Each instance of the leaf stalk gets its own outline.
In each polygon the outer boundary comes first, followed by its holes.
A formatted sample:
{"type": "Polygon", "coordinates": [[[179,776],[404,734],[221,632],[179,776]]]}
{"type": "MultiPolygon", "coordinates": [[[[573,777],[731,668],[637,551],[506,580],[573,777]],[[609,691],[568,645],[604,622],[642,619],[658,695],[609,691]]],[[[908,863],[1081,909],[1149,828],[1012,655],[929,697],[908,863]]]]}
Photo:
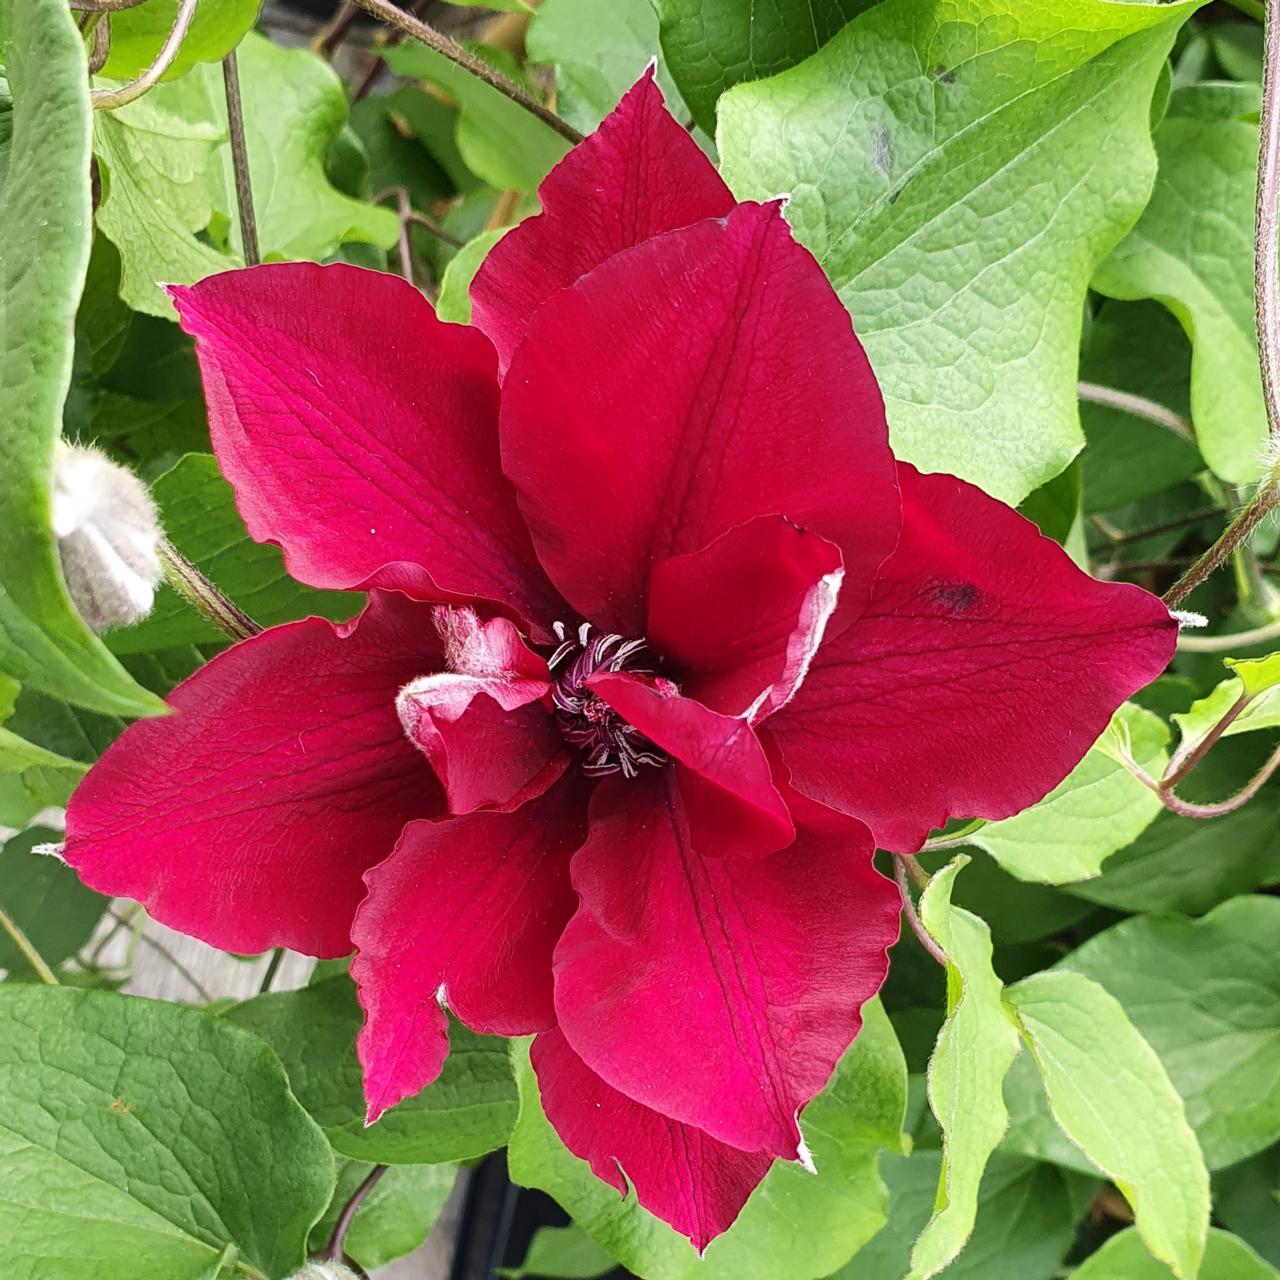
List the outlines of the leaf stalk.
{"type": "Polygon", "coordinates": [[[260,633],[263,629],[221,592],[166,538],[161,538],[158,550],[166,581],[192,608],[234,641],[244,640],[260,633]]]}
{"type": "Polygon", "coordinates": [[[250,177],[236,50],[233,50],[224,57],[222,64],[230,147],[232,156],[238,215],[244,260],[247,266],[259,266],[261,259],[250,177]]]}
{"type": "Polygon", "coordinates": [[[445,57],[487,84],[537,118],[574,146],[583,141],[584,136],[522,88],[452,39],[386,0],[355,0],[365,11],[445,57]]]}
{"type": "MultiPolygon", "coordinates": [[[[894,877],[901,895],[903,913],[912,931],[926,952],[940,965],[945,969],[948,964],[947,956],[928,932],[919,916],[907,881],[908,863],[915,862],[915,858],[899,855],[893,855],[894,877]]],[[[917,871],[920,866],[916,863],[917,871]]]]}
{"type": "Polygon", "coordinates": [[[60,985],[56,975],[31,942],[25,933],[6,911],[0,908],[0,926],[7,934],[41,980],[47,985],[56,986],[60,985]]]}

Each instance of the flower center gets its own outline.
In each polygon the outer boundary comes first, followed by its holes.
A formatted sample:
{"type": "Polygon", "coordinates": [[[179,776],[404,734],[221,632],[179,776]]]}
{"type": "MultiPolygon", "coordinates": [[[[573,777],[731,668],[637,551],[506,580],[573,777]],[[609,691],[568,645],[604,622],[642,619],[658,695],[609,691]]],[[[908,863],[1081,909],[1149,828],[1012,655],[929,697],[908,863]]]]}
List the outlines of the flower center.
{"type": "Polygon", "coordinates": [[[583,772],[592,777],[620,773],[629,778],[636,776],[641,765],[662,766],[668,762],[667,755],[614,711],[610,705],[584,686],[587,679],[598,671],[655,675],[648,663],[647,644],[643,639],[626,640],[618,634],[597,632],[585,622],[570,634],[563,622],[556,622],[552,630],[561,642],[548,661],[554,679],[552,695],[557,723],[565,740],[584,753],[583,772]]]}

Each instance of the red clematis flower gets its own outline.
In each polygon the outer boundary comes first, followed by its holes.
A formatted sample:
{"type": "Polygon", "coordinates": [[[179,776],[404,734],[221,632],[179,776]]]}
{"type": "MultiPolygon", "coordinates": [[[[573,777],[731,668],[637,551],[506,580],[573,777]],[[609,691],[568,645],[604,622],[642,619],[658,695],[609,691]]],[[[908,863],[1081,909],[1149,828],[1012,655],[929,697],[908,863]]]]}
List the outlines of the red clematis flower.
{"type": "Polygon", "coordinates": [[[281,264],[228,273],[173,292],[185,328],[197,338],[215,450],[253,537],[282,545],[290,573],[311,586],[368,591],[367,609],[345,626],[312,619],[277,627],[227,649],[172,694],[173,717],[134,724],[90,773],[69,806],[67,858],[95,889],[140,899],[158,919],[235,952],[284,945],[323,957],[348,953],[368,1018],[359,1044],[371,1119],[434,1079],[447,1051],[445,1006],[478,1032],[529,1035],[547,1114],[571,1150],[701,1246],[729,1225],[774,1158],[805,1159],[797,1118],[859,1030],[859,1008],[881,985],[901,905],[894,886],[872,867],[873,846],[910,852],[951,815],[1005,817],[1040,799],[1081,757],[1121,701],[1164,668],[1176,629],[1162,604],[1136,587],[1094,582],[1020,516],[963,481],[894,463],[877,385],[842,304],[773,204],[737,204],[646,77],[543,184],[543,210],[493,249],[473,285],[475,328],[446,325],[405,281],[348,267],[281,264]]]}

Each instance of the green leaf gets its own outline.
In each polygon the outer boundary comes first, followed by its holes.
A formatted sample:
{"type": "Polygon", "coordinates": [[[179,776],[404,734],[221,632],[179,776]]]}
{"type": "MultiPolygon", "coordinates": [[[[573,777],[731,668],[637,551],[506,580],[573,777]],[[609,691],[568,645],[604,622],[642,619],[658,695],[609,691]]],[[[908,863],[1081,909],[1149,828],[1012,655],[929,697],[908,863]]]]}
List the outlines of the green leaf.
{"type": "MultiPolygon", "coordinates": [[[[16,798],[15,786],[29,801],[29,813],[33,814],[46,807],[64,805],[87,767],[39,743],[28,740],[9,727],[0,727],[0,775],[5,775],[10,789],[10,803],[16,798]]],[[[16,682],[0,674],[0,723],[9,721],[14,714],[20,690],[16,682]]]]}
{"type": "MultiPolygon", "coordinates": [[[[1048,1165],[1016,1157],[994,1155],[988,1164],[979,1189],[976,1221],[971,1238],[958,1258],[942,1272],[950,1280],[1049,1280],[1059,1268],[1075,1237],[1080,1188],[1089,1189],[1092,1181],[1048,1165]]],[[[830,1280],[888,1280],[908,1274],[912,1244],[930,1217],[939,1182],[942,1153],[916,1150],[909,1158],[887,1156],[880,1167],[890,1190],[889,1220],[884,1229],[843,1268],[830,1280]]]]}
{"type": "MultiPolygon", "coordinates": [[[[1090,323],[1080,369],[1082,380],[1146,397],[1190,420],[1190,346],[1175,318],[1154,302],[1125,303],[1106,300],[1090,323]]],[[[1204,464],[1195,445],[1165,427],[1119,409],[1081,399],[1080,417],[1088,445],[1081,456],[1084,511],[1091,514],[1125,506],[1160,492],[1203,471],[1204,464]]]]}
{"type": "MultiPolygon", "coordinates": [[[[1176,96],[1170,99],[1167,114],[1173,116],[1188,116],[1202,120],[1223,119],[1243,119],[1257,122],[1261,105],[1261,87],[1257,82],[1239,84],[1225,81],[1182,84],[1176,96]]],[[[1256,27],[1257,35],[1261,37],[1261,29],[1256,27]]],[[[1259,37],[1259,53],[1261,48],[1261,42],[1259,37]]]]}
{"type": "Polygon", "coordinates": [[[450,261],[443,274],[436,309],[439,318],[452,323],[470,324],[472,307],[469,291],[473,280],[489,251],[502,237],[509,228],[499,228],[484,232],[466,243],[450,261]]]}
{"type": "MultiPolygon", "coordinates": [[[[180,0],[149,0],[146,4],[111,14],[111,40],[109,57],[103,68],[103,77],[130,81],[151,65],[170,32],[180,6],[180,0]]],[[[254,24],[260,0],[199,0],[189,31],[164,79],[173,79],[183,75],[201,62],[216,62],[235,49],[254,24]]]]}
{"type": "Polygon", "coordinates": [[[172,283],[188,284],[243,263],[219,252],[196,236],[207,228],[214,209],[207,179],[224,129],[216,122],[203,76],[189,76],[180,82],[161,84],[140,99],[118,110],[98,112],[95,122],[95,151],[103,178],[103,197],[96,216],[99,229],[118,249],[121,262],[121,297],[133,310],[171,319],[174,310],[160,285],[172,283]]]}
{"type": "Polygon", "coordinates": [[[1036,974],[1011,987],[1008,993],[1042,1078],[1049,1104],[1060,1127],[1085,1155],[1112,1179],[1133,1208],[1138,1231],[1153,1254],[1169,1264],[1180,1280],[1195,1280],[1209,1223],[1209,1178],[1181,1101],[1155,1052],[1129,1020],[1123,1007],[1104,988],[1077,972],[1057,971],[1036,974]]]}
{"type": "Polygon", "coordinates": [[[642,1280],[775,1280],[783,1273],[790,1280],[816,1280],[844,1262],[884,1224],[886,1196],[877,1168],[880,1149],[901,1149],[906,1090],[906,1066],[891,1025],[877,1000],[863,1005],[863,1030],[838,1065],[829,1086],[801,1113],[800,1126],[818,1172],[816,1176],[793,1164],[776,1162],[731,1229],[712,1242],[701,1260],[687,1240],[639,1206],[632,1194],[623,1199],[566,1150],[543,1113],[526,1045],[513,1041],[512,1052],[520,1095],[520,1117],[509,1143],[508,1158],[512,1180],[550,1193],[598,1244],[642,1280]]]}
{"type": "MultiPolygon", "coordinates": [[[[190,454],[156,481],[153,490],[167,535],[184,555],[252,618],[264,627],[314,614],[342,621],[357,612],[364,597],[347,593],[315,590],[298,584],[286,574],[278,547],[252,542],[235,507],[233,492],[210,455],[190,454]]],[[[116,653],[139,653],[182,645],[220,642],[226,637],[166,586],[158,590],[154,610],[143,622],[112,634],[109,642],[116,653]]]]}
{"type": "MultiPolygon", "coordinates": [[[[593,131],[636,81],[659,51],[658,17],[652,0],[613,0],[605,7],[593,0],[542,0],[529,29],[526,45],[531,61],[555,65],[558,114],[583,132],[593,131]]],[[[678,114],[683,104],[665,65],[658,64],[658,81],[673,114],[678,114]]]]}
{"type": "MultiPolygon", "coordinates": [[[[1228,76],[1236,80],[1256,83],[1261,80],[1263,71],[1263,51],[1262,28],[1258,23],[1236,21],[1213,25],[1207,32],[1214,55],[1228,76]]],[[[1262,0],[1244,0],[1245,3],[1255,3],[1257,10],[1254,16],[1262,20],[1262,0]]]]}
{"type": "Polygon", "coordinates": [[[8,170],[13,124],[13,108],[7,79],[0,74],[0,182],[3,182],[8,170]]]}
{"type": "Polygon", "coordinates": [[[119,297],[121,263],[118,251],[106,235],[96,235],[87,284],[76,318],[76,356],[72,387],[64,413],[63,436],[100,445],[107,453],[149,479],[174,462],[183,452],[209,449],[208,425],[192,340],[167,319],[131,311],[119,297]]]}
{"type": "Polygon", "coordinates": [[[722,92],[743,81],[761,79],[789,69],[813,54],[855,16],[870,7],[874,0],[765,0],[745,6],[738,0],[659,0],[662,47],[670,70],[698,124],[710,133],[715,130],[716,104],[722,92]]]}
{"type": "MultiPolygon", "coordinates": [[[[468,167],[458,148],[456,138],[458,115],[456,108],[441,100],[437,94],[419,85],[405,84],[385,98],[385,108],[394,127],[401,136],[414,138],[440,168],[448,182],[448,195],[484,192],[481,181],[468,167]]],[[[496,194],[489,190],[486,195],[491,201],[496,194]]]]}
{"type": "MultiPolygon", "coordinates": [[[[359,1265],[371,1271],[411,1252],[422,1244],[448,1198],[458,1177],[456,1164],[421,1164],[390,1166],[366,1196],[352,1221],[344,1242],[345,1253],[359,1265]]],[[[339,1160],[337,1186],[330,1206],[311,1232],[311,1251],[322,1252],[329,1242],[340,1213],[375,1166],[359,1161],[339,1160]]]]}
{"type": "MultiPolygon", "coordinates": [[[[1130,1228],[1112,1237],[1071,1274],[1072,1280],[1168,1280],[1169,1270],[1148,1253],[1137,1230],[1130,1228]]],[[[1243,1242],[1227,1232],[1213,1229],[1209,1233],[1199,1280],[1280,1280],[1280,1272],[1268,1264],[1243,1242]]]]}
{"type": "Polygon", "coordinates": [[[1032,521],[1044,535],[1064,546],[1073,559],[1080,560],[1079,552],[1083,547],[1080,525],[1082,482],[1080,466],[1074,463],[1032,492],[1018,507],[1019,513],[1032,521]]]}
{"type": "MultiPolygon", "coordinates": [[[[1061,784],[1042,801],[1012,818],[984,824],[969,837],[969,842],[985,850],[1009,873],[1025,880],[1062,884],[1096,875],[1108,857],[1131,842],[1163,812],[1159,798],[1105,751],[1095,746],[1061,784]]],[[[1159,717],[1129,702],[1117,712],[1116,722],[1136,760],[1150,773],[1159,777],[1167,763],[1168,730],[1159,717]]]]}
{"type": "Polygon", "coordinates": [[[1215,1216],[1230,1230],[1243,1239],[1273,1266],[1280,1267],[1280,1144],[1254,1157],[1215,1174],[1213,1180],[1213,1197],[1215,1216]]]}
{"type": "MultiPolygon", "coordinates": [[[[21,783],[38,808],[64,804],[88,767],[124,729],[125,723],[121,719],[83,710],[27,688],[11,699],[12,681],[7,688],[0,676],[0,719],[7,717],[5,728],[0,731],[0,756],[0,772],[7,768],[18,769],[21,783]]],[[[208,655],[193,646],[125,656],[122,662],[143,687],[162,697],[200,666],[208,655]]]]}
{"type": "Polygon", "coordinates": [[[0,1167],[0,1238],[5,1241],[6,1280],[89,1280],[118,1275],[137,1280],[196,1280],[216,1273],[218,1259],[239,1259],[274,1280],[301,1266],[308,1229],[328,1204],[334,1182],[332,1159],[323,1136],[290,1094],[281,1066],[262,1042],[211,1016],[169,1004],[98,991],[0,985],[0,1167]]]}
{"type": "Polygon", "coordinates": [[[1002,985],[991,968],[992,948],[989,930],[982,920],[951,904],[954,878],[968,860],[963,854],[932,878],[920,901],[920,919],[947,956],[947,1016],[929,1064],[928,1091],[931,1107],[942,1128],[944,1147],[933,1214],[917,1240],[911,1255],[910,1280],[926,1280],[940,1271],[962,1250],[974,1227],[979,1187],[988,1158],[1004,1134],[1008,1119],[1001,1093],[1003,1080],[1018,1052],[1018,1035],[1002,1000],[1002,985]]]}
{"type": "Polygon", "coordinates": [[[761,198],[791,192],[787,215],[800,240],[815,253],[850,312],[884,391],[894,449],[924,470],[956,473],[1013,504],[1063,469],[1082,445],[1075,388],[1085,288],[1094,266],[1138,216],[1150,190],[1154,167],[1148,120],[1153,88],[1177,29],[1198,4],[1119,4],[1101,0],[976,0],[953,12],[927,0],[886,0],[855,18],[815,55],[781,76],[732,88],[720,102],[718,140],[725,177],[739,196],[761,198]]]}
{"type": "Polygon", "coordinates": [[[391,1164],[437,1163],[475,1158],[504,1144],[515,1121],[517,1102],[504,1040],[474,1035],[455,1021],[450,1028],[450,1053],[440,1078],[415,1097],[398,1105],[370,1128],[364,1125],[365,1108],[354,1042],[362,1020],[354,986],[345,974],[294,992],[263,995],[231,1009],[224,1018],[267,1039],[283,1061],[295,1094],[326,1132],[335,1150],[354,1159],[391,1164]]]}
{"type": "Polygon", "coordinates": [[[1243,695],[1250,699],[1247,706],[1223,732],[1224,737],[1280,726],[1280,653],[1256,659],[1224,659],[1225,664],[1234,672],[1233,677],[1221,683],[1207,696],[1196,701],[1186,712],[1172,715],[1182,734],[1182,748],[1187,749],[1197,745],[1243,695]]]}
{"type": "MultiPolygon", "coordinates": [[[[347,106],[342,84],[330,65],[305,49],[285,49],[254,33],[240,45],[238,60],[248,156],[260,250],[264,257],[322,259],[344,242],[356,239],[387,249],[397,240],[400,225],[394,211],[345,196],[332,185],[325,171],[325,154],[347,124],[347,106]]],[[[215,207],[228,218],[233,251],[243,253],[229,141],[219,148],[215,179],[215,207]]],[[[226,108],[217,72],[206,73],[219,135],[226,136],[226,108]]]]}
{"type": "Polygon", "coordinates": [[[394,185],[406,186],[413,208],[430,208],[436,200],[452,198],[458,192],[454,179],[412,128],[411,114],[440,122],[438,136],[442,136],[446,125],[451,138],[454,112],[419,88],[406,85],[389,94],[372,94],[350,105],[350,126],[363,142],[369,168],[369,188],[375,192],[394,185]]]}
{"type": "Polygon", "coordinates": [[[1191,411],[1200,449],[1209,467],[1223,479],[1238,485],[1258,479],[1262,472],[1261,449],[1268,435],[1255,340],[1253,290],[1253,214],[1258,146],[1258,126],[1236,119],[1208,119],[1170,114],[1154,133],[1160,167],[1151,200],[1137,225],[1099,267],[1092,283],[1097,290],[1121,299],[1155,298],[1177,318],[1192,342],[1191,411]]]}
{"type": "Polygon", "coordinates": [[[499,1268],[496,1274],[510,1280],[523,1280],[527,1277],[549,1277],[555,1280],[593,1280],[612,1271],[615,1266],[614,1260],[577,1226],[571,1224],[565,1227],[543,1226],[534,1233],[523,1263],[517,1268],[499,1268]]]}
{"type": "MultiPolygon", "coordinates": [[[[35,845],[62,839],[57,831],[36,827],[11,837],[0,849],[0,907],[13,919],[44,960],[53,968],[76,953],[90,938],[109,901],[84,886],[73,871],[57,858],[32,852],[35,845]]],[[[0,968],[12,971],[28,969],[26,961],[8,935],[0,931],[0,968]]]]}
{"type": "Polygon", "coordinates": [[[6,0],[0,11],[0,29],[9,33],[3,56],[14,103],[8,171],[0,198],[0,426],[0,524],[6,540],[0,566],[0,670],[31,686],[102,711],[132,715],[155,714],[159,702],[136,685],[83,623],[66,594],[51,526],[50,477],[72,365],[74,316],[89,261],[91,229],[88,176],[90,115],[82,41],[66,6],[58,0],[6,0]]]}
{"type": "MultiPolygon", "coordinates": [[[[447,92],[458,104],[457,143],[466,164],[485,181],[498,188],[533,191],[569,148],[568,142],[548,126],[494,88],[435,51],[419,44],[406,43],[384,49],[384,59],[396,74],[428,81],[447,92]]],[[[503,63],[499,70],[519,76],[517,67],[503,63]]],[[[491,57],[495,51],[487,50],[484,55],[491,57]]]]}
{"type": "Polygon", "coordinates": [[[1064,964],[1101,984],[1114,996],[1160,1058],[1183,1099],[1210,1168],[1222,1168],[1259,1151],[1280,1138],[1280,1077],[1273,1067],[1280,1058],[1280,987],[1276,983],[1275,944],[1280,935],[1280,899],[1249,895],[1226,902],[1201,919],[1142,917],[1125,921],[1096,936],[1068,957],[1064,964]]]}
{"type": "MultiPolygon", "coordinates": [[[[1034,942],[1067,928],[1093,911],[1092,905],[1071,894],[1040,883],[1026,881],[1012,876],[987,854],[975,851],[964,875],[956,880],[952,893],[952,903],[979,917],[988,926],[997,948],[1034,942]]],[[[930,870],[944,863],[945,854],[921,854],[922,863],[930,870]]]]}
{"type": "MultiPolygon", "coordinates": [[[[522,0],[490,0],[482,7],[489,9],[504,12],[519,13],[530,12],[533,7],[532,3],[522,0]]],[[[456,5],[460,7],[472,7],[469,0],[445,0],[445,3],[456,5]]]]}

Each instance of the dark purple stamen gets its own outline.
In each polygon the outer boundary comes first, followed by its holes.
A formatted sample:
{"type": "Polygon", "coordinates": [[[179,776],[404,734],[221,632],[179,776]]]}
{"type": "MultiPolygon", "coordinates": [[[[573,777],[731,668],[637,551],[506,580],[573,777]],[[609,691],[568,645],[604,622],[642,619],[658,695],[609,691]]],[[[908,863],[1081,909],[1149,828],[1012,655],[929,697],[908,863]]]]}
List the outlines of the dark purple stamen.
{"type": "Polygon", "coordinates": [[[603,776],[620,772],[627,778],[635,777],[641,765],[663,766],[669,758],[584,684],[589,677],[599,671],[654,675],[653,670],[644,664],[647,645],[643,639],[624,640],[621,635],[597,633],[585,622],[570,637],[564,623],[556,622],[552,630],[561,642],[547,662],[555,678],[552,693],[556,719],[565,740],[585,753],[583,767],[588,776],[603,776]]]}

